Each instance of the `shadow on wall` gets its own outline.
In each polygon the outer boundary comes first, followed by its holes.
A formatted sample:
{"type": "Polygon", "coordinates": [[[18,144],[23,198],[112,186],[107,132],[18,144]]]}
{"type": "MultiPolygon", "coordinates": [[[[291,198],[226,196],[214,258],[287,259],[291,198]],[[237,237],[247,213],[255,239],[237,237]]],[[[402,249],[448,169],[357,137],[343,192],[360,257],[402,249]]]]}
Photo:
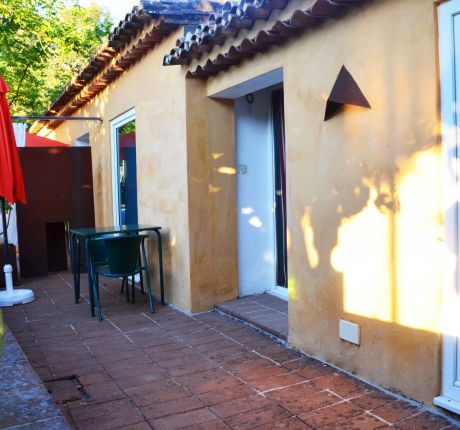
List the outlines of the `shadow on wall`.
{"type": "MultiPolygon", "coordinates": [[[[308,271],[321,277],[342,273],[343,312],[440,334],[440,307],[444,242],[441,191],[441,151],[433,90],[435,85],[429,72],[412,79],[413,65],[400,50],[393,50],[394,56],[392,62],[385,62],[383,70],[373,76],[365,91],[366,96],[370,96],[371,110],[348,106],[342,113],[322,125],[317,163],[319,167],[320,185],[309,194],[304,193],[304,210],[300,222],[301,231],[291,232],[303,237],[308,271]],[[419,92],[420,85],[428,91],[419,92]]],[[[298,222],[290,225],[294,229],[299,226],[298,222]]]]}
{"type": "MultiPolygon", "coordinates": [[[[436,131],[425,125],[419,135],[425,134],[424,141],[408,132],[405,142],[400,142],[389,133],[388,140],[367,141],[362,130],[351,131],[349,119],[364,114],[363,109],[351,107],[329,121],[343,129],[343,136],[357,135],[357,142],[328,140],[327,122],[321,144],[331,143],[334,155],[319,153],[317,162],[321,170],[317,187],[309,187],[310,194],[303,192],[303,213],[299,221],[291,218],[288,235],[288,253],[295,261],[289,281],[290,307],[298,318],[292,325],[296,342],[315,355],[383,385],[387,388],[430,403],[439,388],[439,341],[441,330],[441,294],[444,247],[441,193],[441,152],[436,131]],[[362,325],[361,348],[338,340],[338,321],[340,317],[362,325]],[[429,383],[415,389],[413,365],[427,371],[429,383]],[[306,336],[298,331],[313,324],[315,328],[306,336]]],[[[389,111],[384,124],[397,123],[389,111]]]]}
{"type": "MultiPolygon", "coordinates": [[[[287,105],[288,253],[291,340],[305,350],[394,390],[427,402],[431,401],[439,384],[440,335],[443,331],[441,302],[445,248],[442,196],[442,169],[436,94],[437,75],[431,58],[422,74],[413,71],[429,60],[425,54],[415,65],[389,37],[380,55],[392,61],[383,61],[377,56],[366,59],[366,67],[350,67],[372,108],[347,107],[338,115],[323,123],[324,111],[312,112],[321,102],[315,98],[301,114],[294,112],[300,99],[305,105],[312,84],[285,85],[293,106],[287,105]],[[362,347],[339,341],[337,334],[339,317],[362,325],[362,347]],[[427,380],[416,380],[414,366],[427,380]]],[[[334,83],[333,72],[325,78],[318,76],[325,102],[329,93],[325,81],[334,83]]]]}
{"type": "MultiPolygon", "coordinates": [[[[323,276],[334,272],[343,274],[344,300],[344,311],[385,321],[399,322],[410,327],[438,331],[435,315],[426,315],[432,303],[439,300],[437,288],[440,281],[438,269],[442,264],[440,258],[442,250],[442,224],[439,175],[440,157],[439,149],[433,147],[419,150],[412,156],[408,154],[394,156],[398,163],[381,170],[372,170],[364,163],[347,157],[344,165],[340,166],[340,157],[334,156],[334,168],[339,173],[336,184],[330,184],[328,193],[312,197],[299,223],[300,231],[290,231],[290,236],[299,234],[303,239],[308,272],[323,276]],[[417,302],[413,289],[416,284],[418,291],[418,299],[427,301],[418,311],[422,314],[415,316],[417,310],[411,309],[411,316],[406,311],[417,302]],[[400,160],[406,157],[410,158],[408,162],[400,160]]],[[[330,177],[325,173],[324,182],[330,177]]]]}

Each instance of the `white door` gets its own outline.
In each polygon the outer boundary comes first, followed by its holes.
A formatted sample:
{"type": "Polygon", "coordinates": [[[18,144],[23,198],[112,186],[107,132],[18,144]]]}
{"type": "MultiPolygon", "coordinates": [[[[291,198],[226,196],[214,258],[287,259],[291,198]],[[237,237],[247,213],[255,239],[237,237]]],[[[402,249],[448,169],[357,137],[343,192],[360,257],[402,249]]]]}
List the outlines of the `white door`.
{"type": "Polygon", "coordinates": [[[256,294],[261,294],[275,286],[275,241],[274,216],[273,140],[270,117],[270,93],[267,89],[235,100],[236,129],[237,187],[237,207],[239,290],[239,297],[256,294]]]}
{"type": "Polygon", "coordinates": [[[434,399],[434,404],[460,414],[460,264],[460,214],[459,210],[460,192],[460,0],[452,0],[442,4],[438,7],[441,96],[442,139],[445,180],[444,185],[444,208],[446,231],[446,269],[445,286],[443,294],[444,306],[442,388],[442,395],[434,399]]]}

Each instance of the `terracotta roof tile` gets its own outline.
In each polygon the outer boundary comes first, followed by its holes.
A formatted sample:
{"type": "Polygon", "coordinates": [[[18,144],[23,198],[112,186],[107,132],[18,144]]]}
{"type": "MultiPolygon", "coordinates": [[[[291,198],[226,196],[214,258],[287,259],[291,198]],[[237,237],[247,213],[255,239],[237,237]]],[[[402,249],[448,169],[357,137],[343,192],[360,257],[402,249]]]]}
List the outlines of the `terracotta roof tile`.
{"type": "MultiPolygon", "coordinates": [[[[54,116],[58,114],[62,116],[70,115],[84,105],[148,52],[161,40],[182,25],[197,25],[213,11],[218,10],[222,7],[218,1],[211,1],[207,2],[194,0],[187,1],[149,0],[142,0],[139,7],[134,7],[112,31],[108,37],[107,42],[90,58],[77,75],[66,87],[43,115],[48,116],[54,116]],[[140,38],[141,31],[147,31],[145,35],[140,38]]],[[[31,128],[31,133],[37,133],[46,125],[47,121],[37,121],[31,128]]],[[[55,128],[62,122],[58,121],[51,121],[47,127],[55,128]]]]}
{"type": "MultiPolygon", "coordinates": [[[[276,20],[268,30],[258,32],[255,37],[245,38],[236,45],[232,45],[226,53],[217,55],[213,60],[209,59],[203,64],[197,66],[187,73],[189,77],[206,78],[230,67],[259,52],[263,52],[273,45],[278,45],[308,29],[318,26],[328,19],[340,17],[354,7],[360,6],[367,0],[317,0],[306,10],[295,10],[287,20],[276,20]]],[[[199,59],[204,52],[210,52],[215,45],[223,45],[227,38],[231,37],[235,38],[242,29],[250,30],[257,20],[268,20],[273,10],[286,8],[287,0],[241,0],[237,2],[226,2],[221,11],[210,14],[207,22],[199,25],[194,32],[186,35],[178,40],[175,47],[164,58],[163,65],[189,65],[193,59],[199,59]]]]}

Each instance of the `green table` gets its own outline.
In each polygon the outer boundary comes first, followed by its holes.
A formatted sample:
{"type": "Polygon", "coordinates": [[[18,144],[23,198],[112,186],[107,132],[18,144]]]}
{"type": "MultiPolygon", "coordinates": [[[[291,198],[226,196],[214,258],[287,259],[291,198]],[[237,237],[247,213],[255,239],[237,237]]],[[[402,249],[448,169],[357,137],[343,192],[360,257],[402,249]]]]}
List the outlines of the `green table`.
{"type": "Polygon", "coordinates": [[[92,289],[92,272],[90,269],[87,258],[89,254],[89,244],[90,240],[101,235],[123,233],[134,233],[152,231],[156,234],[158,245],[158,255],[160,278],[161,304],[165,305],[164,296],[163,261],[162,239],[160,231],[161,227],[157,226],[143,225],[136,224],[132,225],[108,226],[101,227],[81,228],[70,229],[71,264],[73,277],[76,303],[78,303],[80,298],[80,274],[81,246],[82,242],[84,243],[91,305],[91,313],[94,317],[94,297],[92,289]]]}

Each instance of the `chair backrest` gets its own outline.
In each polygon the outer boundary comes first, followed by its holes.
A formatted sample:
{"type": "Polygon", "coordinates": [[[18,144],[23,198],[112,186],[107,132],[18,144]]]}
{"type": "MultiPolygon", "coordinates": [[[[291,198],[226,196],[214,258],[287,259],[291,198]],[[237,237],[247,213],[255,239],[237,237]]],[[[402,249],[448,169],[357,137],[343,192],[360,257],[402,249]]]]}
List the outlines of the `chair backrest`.
{"type": "Polygon", "coordinates": [[[90,246],[91,260],[94,264],[106,263],[108,259],[107,254],[105,240],[97,239],[95,240],[91,240],[89,246],[90,246]]]}
{"type": "Polygon", "coordinates": [[[116,237],[112,237],[104,239],[111,274],[114,274],[126,275],[134,273],[138,267],[138,263],[140,254],[140,244],[144,235],[123,235],[116,237]]]}

